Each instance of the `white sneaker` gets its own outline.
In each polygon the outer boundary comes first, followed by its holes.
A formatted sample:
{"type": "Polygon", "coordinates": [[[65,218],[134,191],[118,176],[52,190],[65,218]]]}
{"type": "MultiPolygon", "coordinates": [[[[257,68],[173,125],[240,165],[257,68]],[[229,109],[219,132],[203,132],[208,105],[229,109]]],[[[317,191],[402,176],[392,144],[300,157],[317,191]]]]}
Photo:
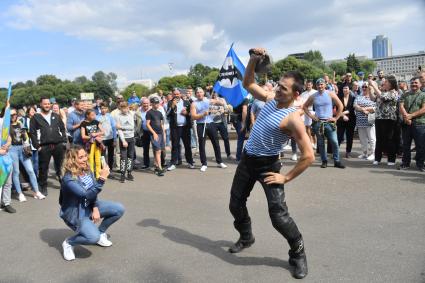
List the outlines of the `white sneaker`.
{"type": "Polygon", "coordinates": [[[297,154],[293,154],[291,158],[292,161],[297,161],[298,159],[297,154]]]}
{"type": "Polygon", "coordinates": [[[188,168],[191,169],[195,169],[195,166],[192,164],[188,164],[188,168]]]}
{"type": "Polygon", "coordinates": [[[23,195],[25,194],[20,193],[18,197],[19,202],[26,202],[27,200],[25,196],[23,195]]]}
{"type": "Polygon", "coordinates": [[[373,154],[371,154],[368,158],[367,156],[367,160],[371,161],[375,159],[375,155],[373,154]]]}
{"type": "Polygon", "coordinates": [[[227,164],[221,163],[217,165],[219,166],[217,167],[219,167],[223,169],[227,168],[229,166],[225,165],[227,164]]]}
{"type": "Polygon", "coordinates": [[[373,161],[373,165],[379,165],[379,162],[377,161],[373,161]]]}
{"type": "Polygon", "coordinates": [[[99,245],[103,247],[108,247],[112,246],[112,242],[107,239],[107,234],[105,233],[101,233],[100,236],[100,238],[98,242],[96,243],[99,245]]]}
{"type": "Polygon", "coordinates": [[[68,243],[67,239],[64,239],[66,240],[62,243],[63,251],[63,256],[65,260],[70,261],[75,260],[75,256],[73,247],[68,243]]]}
{"type": "Polygon", "coordinates": [[[284,148],[284,150],[291,150],[292,149],[291,145],[287,144],[284,148]]]}
{"type": "Polygon", "coordinates": [[[316,144],[312,144],[313,149],[316,150],[317,148],[316,144]]]}
{"type": "Polygon", "coordinates": [[[203,165],[200,169],[201,172],[205,172],[207,170],[207,166],[203,165]]]}
{"type": "Polygon", "coordinates": [[[367,157],[367,155],[366,154],[362,154],[357,157],[360,159],[366,159],[367,157]]]}
{"type": "Polygon", "coordinates": [[[167,168],[167,171],[171,171],[176,169],[176,167],[174,164],[170,166],[167,168]]]}
{"type": "Polygon", "coordinates": [[[387,165],[390,166],[394,166],[397,164],[394,162],[388,162],[387,165]]]}
{"type": "Polygon", "coordinates": [[[46,198],[47,197],[38,191],[34,196],[35,199],[41,200],[46,198]]]}

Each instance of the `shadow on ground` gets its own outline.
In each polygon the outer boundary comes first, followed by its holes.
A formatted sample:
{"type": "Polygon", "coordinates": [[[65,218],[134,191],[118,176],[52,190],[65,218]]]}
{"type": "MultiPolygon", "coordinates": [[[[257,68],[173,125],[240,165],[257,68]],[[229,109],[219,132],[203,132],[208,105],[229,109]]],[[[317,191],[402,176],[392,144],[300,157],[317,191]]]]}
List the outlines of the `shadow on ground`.
{"type": "MultiPolygon", "coordinates": [[[[62,255],[62,244],[64,240],[68,237],[72,236],[74,233],[69,229],[44,229],[40,231],[40,239],[46,243],[51,247],[57,249],[60,254],[62,255]]],[[[88,250],[85,248],[81,246],[76,246],[74,250],[77,258],[86,258],[90,257],[92,253],[88,250]]]]}
{"type": "Polygon", "coordinates": [[[267,257],[240,257],[228,252],[227,248],[231,246],[232,242],[220,240],[218,242],[199,235],[196,235],[182,229],[176,227],[160,224],[160,221],[156,219],[144,219],[136,225],[143,227],[152,227],[164,230],[162,234],[164,237],[176,243],[192,247],[197,249],[202,252],[208,253],[220,259],[225,262],[235,265],[242,266],[259,266],[261,265],[273,267],[281,267],[290,270],[288,262],[277,258],[267,257]]]}

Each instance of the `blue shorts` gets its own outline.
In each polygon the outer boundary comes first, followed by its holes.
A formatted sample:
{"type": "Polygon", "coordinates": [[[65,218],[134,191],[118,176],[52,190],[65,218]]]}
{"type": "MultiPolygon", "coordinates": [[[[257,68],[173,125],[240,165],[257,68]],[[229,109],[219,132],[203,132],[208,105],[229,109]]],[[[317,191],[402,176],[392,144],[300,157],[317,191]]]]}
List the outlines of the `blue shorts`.
{"type": "Polygon", "coordinates": [[[151,136],[151,140],[154,152],[155,151],[165,150],[165,143],[163,134],[157,134],[158,136],[158,140],[154,140],[154,138],[152,134],[151,136]]]}

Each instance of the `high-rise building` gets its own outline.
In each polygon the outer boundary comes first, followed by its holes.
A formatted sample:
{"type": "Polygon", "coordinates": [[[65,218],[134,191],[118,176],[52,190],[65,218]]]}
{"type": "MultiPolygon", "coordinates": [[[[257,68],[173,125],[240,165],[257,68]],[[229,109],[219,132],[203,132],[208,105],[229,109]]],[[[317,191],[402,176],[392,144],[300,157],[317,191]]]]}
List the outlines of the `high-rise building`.
{"type": "Polygon", "coordinates": [[[375,39],[372,40],[372,52],[373,58],[383,58],[392,56],[392,45],[390,40],[382,35],[377,35],[375,39]]]}
{"type": "Polygon", "coordinates": [[[421,69],[425,69],[425,51],[419,51],[421,52],[411,54],[399,55],[395,56],[391,56],[384,58],[378,58],[374,59],[376,66],[374,73],[376,74],[377,71],[380,70],[384,71],[384,74],[389,75],[394,75],[398,79],[410,80],[414,76],[418,74],[419,66],[421,69]]]}

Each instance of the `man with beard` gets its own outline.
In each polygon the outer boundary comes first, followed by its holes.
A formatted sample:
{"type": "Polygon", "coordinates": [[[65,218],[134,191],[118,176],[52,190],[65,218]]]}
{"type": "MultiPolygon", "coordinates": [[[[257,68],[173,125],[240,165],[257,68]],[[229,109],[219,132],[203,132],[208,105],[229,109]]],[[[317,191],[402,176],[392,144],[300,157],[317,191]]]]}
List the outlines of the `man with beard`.
{"type": "Polygon", "coordinates": [[[47,182],[50,159],[53,157],[55,166],[56,174],[60,181],[61,178],[61,173],[60,171],[64,157],[65,150],[65,146],[67,139],[65,127],[59,115],[51,111],[51,104],[49,98],[41,97],[40,104],[41,112],[34,115],[30,122],[30,136],[33,147],[39,151],[39,175],[38,173],[40,192],[47,197],[47,182]]]}

